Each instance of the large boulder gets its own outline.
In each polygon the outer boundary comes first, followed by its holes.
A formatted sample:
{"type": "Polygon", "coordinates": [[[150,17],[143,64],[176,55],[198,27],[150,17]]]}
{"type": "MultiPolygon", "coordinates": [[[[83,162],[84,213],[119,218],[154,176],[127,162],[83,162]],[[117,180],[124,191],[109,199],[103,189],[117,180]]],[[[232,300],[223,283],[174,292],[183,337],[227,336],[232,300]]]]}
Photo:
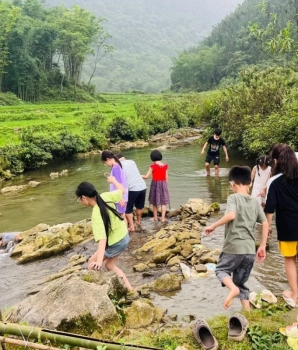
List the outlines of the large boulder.
{"type": "Polygon", "coordinates": [[[75,275],[66,276],[45,284],[36,294],[32,295],[15,306],[8,316],[7,320],[14,323],[25,322],[31,326],[35,326],[56,329],[67,329],[67,325],[72,325],[80,322],[80,320],[87,316],[97,324],[103,327],[108,324],[121,325],[113,302],[109,298],[108,294],[112,292],[113,286],[117,285],[111,280],[119,278],[114,274],[104,274],[104,272],[88,271],[88,279],[86,274],[81,276],[75,275]],[[98,284],[96,275],[101,275],[100,282],[98,284]]]}
{"type": "Polygon", "coordinates": [[[92,232],[91,221],[84,220],[75,224],[67,223],[51,226],[43,224],[38,225],[30,230],[24,232],[19,235],[21,242],[17,245],[15,247],[10,256],[13,257],[18,258],[18,263],[22,264],[40,259],[54,256],[69,249],[74,245],[92,238],[92,232]]]}

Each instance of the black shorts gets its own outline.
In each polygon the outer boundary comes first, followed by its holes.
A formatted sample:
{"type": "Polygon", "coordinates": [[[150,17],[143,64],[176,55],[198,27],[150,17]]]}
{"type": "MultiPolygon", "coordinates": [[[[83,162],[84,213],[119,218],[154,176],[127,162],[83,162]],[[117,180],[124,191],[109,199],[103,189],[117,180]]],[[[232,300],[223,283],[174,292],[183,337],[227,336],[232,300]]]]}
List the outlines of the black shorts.
{"type": "Polygon", "coordinates": [[[127,214],[131,214],[133,211],[134,206],[138,209],[143,209],[145,204],[146,194],[146,189],[145,189],[141,191],[129,191],[128,194],[128,200],[126,209],[125,213],[127,214]]]}
{"type": "Polygon", "coordinates": [[[220,161],[220,159],[219,155],[215,156],[214,156],[207,154],[205,161],[205,162],[210,164],[212,161],[212,160],[214,161],[214,165],[219,165],[220,161]]]}

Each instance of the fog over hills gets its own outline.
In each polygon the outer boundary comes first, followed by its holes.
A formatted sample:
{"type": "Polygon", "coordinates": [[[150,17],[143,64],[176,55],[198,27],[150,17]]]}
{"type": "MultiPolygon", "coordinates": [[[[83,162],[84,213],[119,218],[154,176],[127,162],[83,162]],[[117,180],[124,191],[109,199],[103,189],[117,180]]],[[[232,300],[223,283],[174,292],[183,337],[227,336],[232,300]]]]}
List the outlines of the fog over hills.
{"type": "MultiPolygon", "coordinates": [[[[177,52],[195,45],[212,31],[212,27],[233,11],[244,0],[103,0],[46,0],[48,6],[64,5],[68,8],[77,5],[100,17],[107,19],[104,25],[105,30],[113,36],[110,42],[116,50],[102,61],[92,81],[99,91],[115,92],[133,90],[141,90],[147,92],[153,92],[160,91],[170,86],[170,69],[172,65],[171,58],[175,56],[177,52]]],[[[92,57],[84,67],[83,77],[87,78],[91,69],[92,57]]]]}

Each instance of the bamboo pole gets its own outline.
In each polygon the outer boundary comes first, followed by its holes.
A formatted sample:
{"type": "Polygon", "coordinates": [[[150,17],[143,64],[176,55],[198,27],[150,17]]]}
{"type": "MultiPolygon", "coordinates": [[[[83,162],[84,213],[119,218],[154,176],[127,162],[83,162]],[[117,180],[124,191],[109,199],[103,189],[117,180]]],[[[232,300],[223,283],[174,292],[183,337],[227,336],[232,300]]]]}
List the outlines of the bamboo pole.
{"type": "Polygon", "coordinates": [[[138,345],[126,344],[98,339],[77,334],[70,333],[53,330],[45,329],[34,327],[25,326],[17,324],[0,322],[0,334],[7,334],[19,336],[37,340],[40,342],[50,341],[55,343],[59,343],[66,344],[70,346],[77,346],[85,348],[92,349],[96,350],[98,346],[106,347],[107,350],[118,350],[122,349],[129,350],[141,349],[146,350],[159,350],[161,349],[138,345]]]}
{"type": "MultiPolygon", "coordinates": [[[[1,348],[2,350],[6,350],[5,344],[1,342],[1,348]]],[[[3,319],[2,312],[0,308],[0,320],[2,323],[3,319]]],[[[0,335],[2,335],[1,332],[0,335]]]]}
{"type": "Polygon", "coordinates": [[[61,348],[57,348],[37,343],[30,342],[23,340],[14,339],[7,337],[0,336],[0,340],[1,344],[3,343],[7,343],[15,345],[24,346],[26,349],[26,347],[33,348],[41,350],[61,350],[61,348]]]}

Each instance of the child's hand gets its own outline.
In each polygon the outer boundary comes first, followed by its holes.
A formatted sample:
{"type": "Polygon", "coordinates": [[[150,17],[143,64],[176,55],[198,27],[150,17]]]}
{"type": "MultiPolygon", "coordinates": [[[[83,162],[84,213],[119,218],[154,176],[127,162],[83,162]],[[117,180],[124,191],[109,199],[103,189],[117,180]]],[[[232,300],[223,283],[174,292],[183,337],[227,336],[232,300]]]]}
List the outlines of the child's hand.
{"type": "Polygon", "coordinates": [[[201,152],[201,155],[205,154],[204,153],[203,149],[201,152]]]}
{"type": "Polygon", "coordinates": [[[211,234],[214,230],[214,229],[213,225],[206,227],[205,230],[205,234],[207,235],[211,234]]]}
{"type": "Polygon", "coordinates": [[[119,204],[121,207],[125,207],[126,203],[122,198],[119,202],[119,204]]]}
{"type": "Polygon", "coordinates": [[[113,176],[107,176],[107,181],[110,183],[114,183],[116,180],[117,179],[113,176]]]}
{"type": "Polygon", "coordinates": [[[266,190],[263,188],[258,195],[259,197],[260,195],[263,199],[266,195],[266,190]]]}
{"type": "Polygon", "coordinates": [[[100,264],[96,262],[91,262],[89,263],[88,264],[88,269],[90,270],[94,269],[92,270],[99,270],[101,268],[101,264],[100,264]]]}
{"type": "Polygon", "coordinates": [[[262,246],[260,246],[257,251],[256,255],[258,263],[259,262],[263,262],[265,260],[266,256],[266,247],[262,246]]]}

